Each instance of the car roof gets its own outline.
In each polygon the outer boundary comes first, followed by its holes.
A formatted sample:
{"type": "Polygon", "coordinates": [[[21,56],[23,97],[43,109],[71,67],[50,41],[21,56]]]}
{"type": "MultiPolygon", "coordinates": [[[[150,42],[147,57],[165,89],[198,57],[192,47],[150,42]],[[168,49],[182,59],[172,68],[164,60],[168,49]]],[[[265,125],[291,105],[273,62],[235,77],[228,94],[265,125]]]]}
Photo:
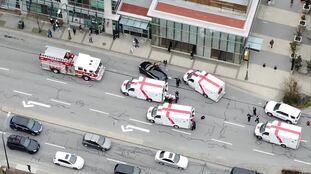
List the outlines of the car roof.
{"type": "Polygon", "coordinates": [[[95,142],[99,142],[97,141],[99,140],[101,136],[96,134],[88,133],[87,132],[84,136],[84,139],[87,140],[95,142]]]}
{"type": "Polygon", "coordinates": [[[123,173],[131,173],[129,174],[133,173],[134,167],[135,166],[132,166],[124,164],[116,164],[115,169],[115,171],[123,173]]]}
{"type": "Polygon", "coordinates": [[[30,119],[31,118],[29,118],[22,116],[18,115],[14,115],[11,120],[12,122],[22,125],[27,125],[30,119]]]}
{"type": "Polygon", "coordinates": [[[59,151],[57,151],[55,155],[56,158],[59,159],[68,160],[71,155],[70,153],[59,151]]]}
{"type": "Polygon", "coordinates": [[[237,167],[233,167],[230,174],[257,174],[257,172],[256,171],[243,168],[237,167]]]}
{"type": "Polygon", "coordinates": [[[161,151],[164,152],[163,157],[164,158],[165,158],[173,160],[175,156],[175,153],[170,152],[166,151],[161,151]]]}
{"type": "Polygon", "coordinates": [[[19,144],[21,140],[23,137],[19,135],[15,135],[13,134],[9,136],[7,141],[10,143],[19,144]]]}

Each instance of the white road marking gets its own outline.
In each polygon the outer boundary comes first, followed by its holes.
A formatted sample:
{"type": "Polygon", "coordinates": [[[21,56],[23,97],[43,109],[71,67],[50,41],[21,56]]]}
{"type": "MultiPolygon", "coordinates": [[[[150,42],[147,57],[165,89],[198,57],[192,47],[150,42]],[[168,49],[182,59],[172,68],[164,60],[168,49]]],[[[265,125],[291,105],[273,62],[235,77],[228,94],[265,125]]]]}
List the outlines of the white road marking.
{"type": "Polygon", "coordinates": [[[11,113],[12,112],[8,112],[7,115],[7,117],[9,117],[11,113]]]}
{"type": "Polygon", "coordinates": [[[46,80],[59,83],[63,84],[67,84],[68,83],[64,82],[52,79],[47,78],[46,80]]]}
{"type": "Polygon", "coordinates": [[[294,160],[294,161],[305,164],[310,165],[311,165],[311,163],[299,160],[295,159],[294,160]]]}
{"type": "Polygon", "coordinates": [[[20,91],[14,90],[13,91],[13,92],[26,95],[28,96],[32,96],[32,94],[20,91]]]}
{"type": "Polygon", "coordinates": [[[105,94],[117,97],[121,98],[125,98],[126,97],[122,96],[116,94],[105,92],[105,94]]]}
{"type": "Polygon", "coordinates": [[[10,71],[9,70],[8,68],[0,67],[0,70],[10,71]]]}
{"type": "Polygon", "coordinates": [[[32,101],[28,101],[27,103],[24,101],[22,101],[24,107],[34,107],[36,105],[49,108],[52,106],[43,103],[32,101]]]}
{"type": "Polygon", "coordinates": [[[103,114],[109,115],[109,113],[102,111],[90,108],[89,109],[89,110],[95,112],[103,114]]]}
{"type": "Polygon", "coordinates": [[[129,132],[133,131],[133,129],[145,132],[149,133],[151,131],[148,129],[146,129],[138,127],[131,125],[125,125],[127,126],[121,125],[121,128],[123,132],[129,132]]]}
{"type": "Polygon", "coordinates": [[[263,23],[269,23],[267,21],[263,21],[263,23]]]}
{"type": "Polygon", "coordinates": [[[6,132],[4,132],[0,131],[0,134],[4,134],[5,136],[6,132]]]}
{"type": "Polygon", "coordinates": [[[190,135],[192,134],[184,131],[182,131],[175,129],[170,129],[176,132],[183,133],[189,135],[190,135]]]}
{"type": "Polygon", "coordinates": [[[48,145],[53,146],[58,148],[65,149],[65,147],[57,145],[50,143],[47,142],[44,144],[48,145]]]}
{"type": "Polygon", "coordinates": [[[228,145],[232,145],[232,143],[227,142],[215,139],[210,139],[213,141],[223,143],[228,145]]]}
{"type": "Polygon", "coordinates": [[[107,160],[112,161],[114,162],[124,164],[128,164],[126,162],[120,161],[113,159],[110,158],[106,158],[107,160]]]}
{"type": "Polygon", "coordinates": [[[238,124],[226,121],[223,122],[225,123],[237,126],[245,128],[244,127],[246,126],[238,124]]]}
{"type": "Polygon", "coordinates": [[[307,143],[309,141],[305,140],[301,140],[299,141],[307,143]]]}
{"type": "Polygon", "coordinates": [[[273,156],[275,155],[272,153],[267,152],[255,149],[252,150],[260,153],[262,153],[267,154],[273,156]]]}
{"type": "Polygon", "coordinates": [[[149,125],[153,125],[150,123],[146,122],[134,119],[132,119],[130,118],[129,120],[141,123],[149,125]]]}
{"type": "Polygon", "coordinates": [[[67,102],[62,101],[54,99],[51,99],[49,100],[57,103],[60,103],[65,105],[69,105],[70,107],[71,104],[67,102]]]}

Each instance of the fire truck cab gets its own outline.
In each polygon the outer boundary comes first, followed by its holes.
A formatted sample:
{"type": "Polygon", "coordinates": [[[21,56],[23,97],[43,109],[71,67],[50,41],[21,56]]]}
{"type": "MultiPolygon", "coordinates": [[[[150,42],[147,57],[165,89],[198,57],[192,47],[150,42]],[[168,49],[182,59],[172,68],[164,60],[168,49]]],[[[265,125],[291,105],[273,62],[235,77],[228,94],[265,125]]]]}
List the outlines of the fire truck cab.
{"type": "Polygon", "coordinates": [[[44,69],[49,70],[55,73],[61,73],[65,74],[74,75],[82,78],[87,81],[92,80],[101,80],[102,77],[104,73],[105,69],[101,62],[101,59],[93,57],[89,55],[81,53],[80,52],[78,56],[74,54],[69,50],[67,50],[50,46],[46,46],[46,49],[44,53],[40,53],[39,58],[41,65],[42,69],[44,69]]]}

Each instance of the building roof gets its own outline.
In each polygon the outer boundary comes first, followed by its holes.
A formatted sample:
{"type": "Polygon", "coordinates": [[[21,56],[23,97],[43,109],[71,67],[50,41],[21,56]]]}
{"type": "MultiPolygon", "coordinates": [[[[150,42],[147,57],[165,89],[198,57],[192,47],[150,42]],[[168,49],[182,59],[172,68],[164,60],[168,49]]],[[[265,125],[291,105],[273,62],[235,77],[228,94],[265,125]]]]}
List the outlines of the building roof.
{"type": "Polygon", "coordinates": [[[142,16],[147,16],[148,10],[148,8],[143,7],[131,4],[126,3],[122,3],[120,10],[121,11],[128,12],[126,13],[131,13],[142,16]]]}
{"type": "Polygon", "coordinates": [[[153,0],[148,12],[148,16],[177,22],[194,26],[196,26],[222,32],[236,35],[246,37],[248,36],[259,4],[259,0],[253,0],[249,6],[247,14],[238,13],[223,9],[208,6],[196,3],[177,0],[153,0]]]}

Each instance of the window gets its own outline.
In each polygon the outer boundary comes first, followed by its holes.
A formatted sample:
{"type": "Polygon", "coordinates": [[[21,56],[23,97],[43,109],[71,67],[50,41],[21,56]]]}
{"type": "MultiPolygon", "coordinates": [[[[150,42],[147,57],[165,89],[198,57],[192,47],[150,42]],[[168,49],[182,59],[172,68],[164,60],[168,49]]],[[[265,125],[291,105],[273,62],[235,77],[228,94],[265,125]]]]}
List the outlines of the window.
{"type": "Polygon", "coordinates": [[[166,36],[166,20],[162,19],[160,19],[160,36],[165,38],[166,36]]]}
{"type": "Polygon", "coordinates": [[[213,34],[212,41],[213,39],[212,44],[212,48],[217,49],[219,49],[220,36],[220,32],[214,31],[213,34]]]}
{"type": "Polygon", "coordinates": [[[196,39],[197,33],[197,27],[193,26],[190,26],[190,42],[189,40],[190,43],[195,45],[197,41],[197,37],[196,39]]]}
{"type": "Polygon", "coordinates": [[[61,159],[58,159],[58,161],[66,164],[71,164],[69,162],[61,159]]]}
{"type": "Polygon", "coordinates": [[[174,22],[170,21],[167,21],[167,37],[168,39],[172,39],[173,41],[174,37],[174,22]]]}
{"type": "Polygon", "coordinates": [[[83,68],[82,67],[78,67],[78,70],[83,70],[83,68]]]}
{"type": "Polygon", "coordinates": [[[174,40],[181,41],[181,24],[179,23],[175,23],[175,29],[174,40]]]}
{"type": "Polygon", "coordinates": [[[185,24],[182,24],[182,42],[184,42],[188,43],[189,41],[189,25],[185,24]]]}

